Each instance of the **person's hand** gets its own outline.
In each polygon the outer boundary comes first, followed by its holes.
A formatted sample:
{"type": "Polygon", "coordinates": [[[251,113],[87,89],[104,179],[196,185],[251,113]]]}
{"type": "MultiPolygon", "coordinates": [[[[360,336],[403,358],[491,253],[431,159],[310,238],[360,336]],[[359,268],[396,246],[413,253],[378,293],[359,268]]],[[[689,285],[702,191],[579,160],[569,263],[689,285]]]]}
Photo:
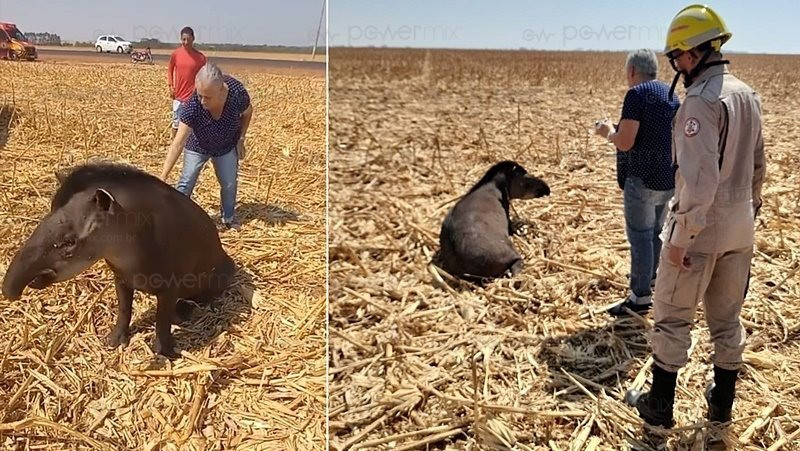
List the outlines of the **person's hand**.
{"type": "Polygon", "coordinates": [[[173,88],[171,87],[169,87],[169,91],[170,99],[174,100],[175,98],[175,93],[173,88]]]}
{"type": "Polygon", "coordinates": [[[244,142],[244,140],[239,140],[236,147],[238,158],[240,161],[245,159],[246,153],[246,148],[244,142]]]}
{"type": "Polygon", "coordinates": [[[689,270],[691,263],[690,259],[686,254],[686,248],[678,247],[670,245],[668,247],[668,253],[667,257],[670,264],[677,266],[682,270],[689,270]]]}
{"type": "Polygon", "coordinates": [[[604,120],[596,121],[595,132],[604,138],[607,138],[609,134],[613,132],[614,128],[608,119],[602,119],[604,120]]]}

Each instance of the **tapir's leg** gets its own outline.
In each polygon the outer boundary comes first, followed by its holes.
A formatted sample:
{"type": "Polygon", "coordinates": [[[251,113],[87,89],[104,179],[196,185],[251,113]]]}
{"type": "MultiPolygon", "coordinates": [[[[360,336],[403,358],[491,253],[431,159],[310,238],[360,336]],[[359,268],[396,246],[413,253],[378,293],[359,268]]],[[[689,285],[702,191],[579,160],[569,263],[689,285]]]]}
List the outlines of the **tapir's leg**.
{"type": "Polygon", "coordinates": [[[173,319],[173,324],[179,324],[183,323],[189,319],[194,309],[194,305],[185,299],[178,299],[176,303],[175,315],[173,319]]]}
{"type": "Polygon", "coordinates": [[[176,324],[183,323],[189,319],[194,309],[195,304],[204,305],[208,304],[221,295],[231,284],[234,280],[236,269],[235,263],[226,255],[220,265],[216,267],[209,273],[204,273],[199,276],[202,286],[202,290],[196,293],[184,295],[185,297],[177,301],[176,308],[176,313],[172,323],[176,324]]]}
{"type": "Polygon", "coordinates": [[[520,258],[513,262],[510,268],[510,272],[512,277],[515,276],[521,272],[523,268],[523,260],[520,258]]]}
{"type": "Polygon", "coordinates": [[[107,339],[108,344],[113,348],[122,345],[128,345],[130,337],[130,325],[132,314],[132,306],[134,289],[119,277],[115,277],[115,285],[118,303],[118,313],[115,326],[107,339]]]}
{"type": "Polygon", "coordinates": [[[234,281],[237,268],[235,262],[230,257],[226,255],[223,260],[223,263],[220,268],[216,271],[217,279],[217,288],[221,295],[234,281]]]}
{"type": "Polygon", "coordinates": [[[236,266],[232,259],[226,255],[221,259],[221,263],[213,270],[209,278],[207,287],[205,291],[196,297],[196,301],[201,304],[205,304],[210,302],[224,293],[227,288],[232,284],[235,278],[236,266]]]}
{"type": "Polygon", "coordinates": [[[156,326],[155,353],[170,358],[174,358],[179,356],[174,349],[174,339],[171,333],[171,326],[175,313],[177,297],[173,292],[159,294],[157,297],[156,326]]]}
{"type": "Polygon", "coordinates": [[[509,243],[509,247],[508,251],[510,255],[509,254],[508,266],[507,267],[512,277],[515,276],[521,272],[523,268],[523,258],[509,243]]]}

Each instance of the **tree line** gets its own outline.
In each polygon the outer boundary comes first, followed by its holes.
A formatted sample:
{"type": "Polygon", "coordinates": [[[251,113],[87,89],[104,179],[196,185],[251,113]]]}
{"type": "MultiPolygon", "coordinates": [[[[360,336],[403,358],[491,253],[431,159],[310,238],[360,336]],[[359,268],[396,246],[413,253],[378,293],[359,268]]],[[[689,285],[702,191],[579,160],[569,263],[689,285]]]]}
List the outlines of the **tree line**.
{"type": "Polygon", "coordinates": [[[24,34],[28,41],[36,45],[62,45],[61,37],[57,34],[46,32],[29,32],[24,34]]]}

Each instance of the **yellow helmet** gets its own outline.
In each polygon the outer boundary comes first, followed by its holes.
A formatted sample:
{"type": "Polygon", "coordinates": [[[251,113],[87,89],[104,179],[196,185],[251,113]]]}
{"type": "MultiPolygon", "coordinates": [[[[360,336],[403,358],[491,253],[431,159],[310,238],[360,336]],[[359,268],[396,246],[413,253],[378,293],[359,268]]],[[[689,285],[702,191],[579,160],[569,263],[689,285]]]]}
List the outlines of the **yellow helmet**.
{"type": "Polygon", "coordinates": [[[709,41],[714,50],[719,51],[721,46],[731,38],[732,34],[728,29],[723,20],[716,12],[706,5],[695,4],[686,7],[676,14],[669,27],[664,53],[668,55],[675,50],[687,51],[709,41]]]}

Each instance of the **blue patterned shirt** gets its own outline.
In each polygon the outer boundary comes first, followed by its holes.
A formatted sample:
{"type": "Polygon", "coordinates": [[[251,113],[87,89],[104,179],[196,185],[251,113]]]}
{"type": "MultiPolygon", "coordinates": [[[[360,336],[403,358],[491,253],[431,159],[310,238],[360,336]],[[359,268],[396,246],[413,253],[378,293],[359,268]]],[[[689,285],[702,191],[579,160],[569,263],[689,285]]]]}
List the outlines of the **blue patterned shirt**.
{"type": "Polygon", "coordinates": [[[625,97],[620,118],[639,121],[639,128],[632,148],[627,152],[617,151],[617,180],[622,190],[626,177],[639,177],[646,187],[653,190],[663,191],[674,189],[675,177],[675,170],[672,166],[671,149],[671,140],[672,120],[680,104],[677,95],[673,94],[673,99],[668,99],[669,85],[657,80],[651,80],[636,85],[629,89],[625,97]]]}
{"type": "Polygon", "coordinates": [[[221,117],[217,120],[203,107],[195,90],[191,97],[181,107],[180,120],[188,125],[192,130],[185,146],[188,150],[212,156],[221,156],[235,148],[241,132],[240,127],[240,116],[250,105],[250,97],[242,83],[232,77],[225,75],[225,81],[229,89],[221,117]]]}

